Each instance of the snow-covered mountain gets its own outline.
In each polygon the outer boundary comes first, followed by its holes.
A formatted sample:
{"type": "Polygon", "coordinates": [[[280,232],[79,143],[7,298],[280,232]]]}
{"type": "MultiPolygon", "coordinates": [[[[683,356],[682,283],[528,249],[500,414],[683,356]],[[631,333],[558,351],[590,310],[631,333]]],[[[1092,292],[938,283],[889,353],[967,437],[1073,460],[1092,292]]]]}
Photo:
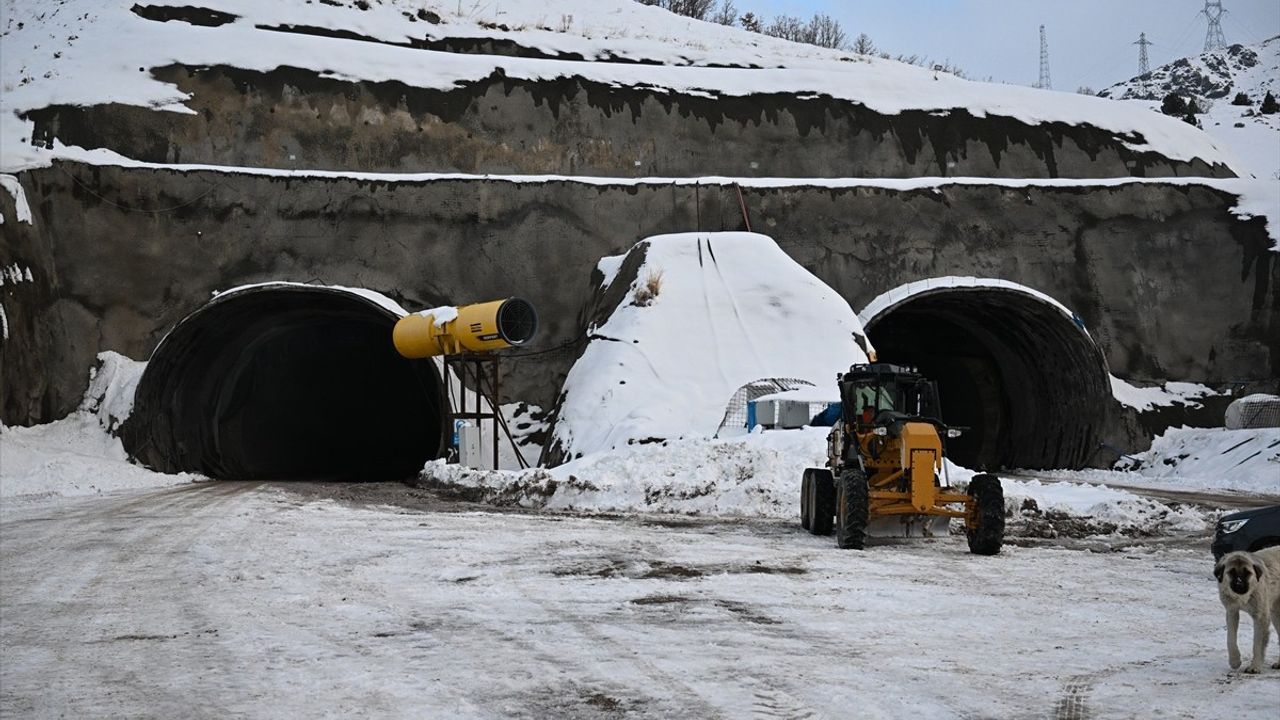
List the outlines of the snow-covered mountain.
{"type": "Polygon", "coordinates": [[[1280,97],[1280,35],[1255,45],[1233,45],[1223,50],[1175,60],[1146,74],[1117,84],[1099,93],[1102,97],[1145,102],[1158,112],[1162,99],[1172,92],[1194,101],[1205,113],[1199,119],[1204,130],[1229,148],[1245,168],[1259,178],[1280,178],[1280,114],[1263,115],[1258,109],[1267,91],[1280,97]],[[1238,93],[1245,93],[1249,102],[1245,105],[1232,104],[1238,93]]]}
{"type": "Polygon", "coordinates": [[[1237,44],[1220,51],[1207,52],[1197,56],[1177,59],[1146,74],[1116,84],[1099,93],[1102,98],[1160,100],[1169,93],[1177,93],[1185,97],[1195,97],[1198,101],[1207,100],[1214,104],[1221,99],[1229,103],[1236,93],[1245,92],[1256,105],[1268,90],[1280,91],[1280,35],[1256,45],[1249,46],[1237,44]]]}

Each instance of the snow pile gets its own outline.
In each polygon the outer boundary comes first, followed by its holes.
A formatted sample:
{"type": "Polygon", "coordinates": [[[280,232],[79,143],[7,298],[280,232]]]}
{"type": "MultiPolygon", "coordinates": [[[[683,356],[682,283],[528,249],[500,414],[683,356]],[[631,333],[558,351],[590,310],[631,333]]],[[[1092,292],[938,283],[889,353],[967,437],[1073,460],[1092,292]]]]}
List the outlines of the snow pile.
{"type": "Polygon", "coordinates": [[[589,344],[566,378],[552,438],[565,457],[573,458],[645,441],[714,436],[734,392],[747,383],[771,377],[797,378],[821,386],[833,385],[836,374],[867,359],[853,337],[862,335],[862,327],[844,299],[788,256],[769,237],[749,233],[691,233],[652,237],[636,245],[630,252],[645,254],[639,271],[617,307],[602,326],[588,329],[589,344]]]}
{"type": "Polygon", "coordinates": [[[135,361],[112,351],[99,352],[97,365],[90,371],[90,381],[80,408],[81,411],[93,414],[98,418],[99,423],[108,433],[113,434],[132,412],[136,388],[147,365],[146,361],[135,361]]]}
{"type": "Polygon", "coordinates": [[[1280,179],[1280,114],[1264,115],[1257,111],[1268,90],[1280,98],[1280,35],[1255,45],[1233,45],[1225,49],[1177,60],[1153,70],[1148,76],[1131,79],[1102,91],[1100,96],[1127,99],[1158,113],[1163,97],[1175,92],[1185,99],[1194,99],[1204,114],[1198,117],[1202,127],[1238,160],[1238,164],[1258,178],[1280,179]],[[1249,105],[1233,105],[1236,93],[1243,93],[1249,98],[1249,105]]]}
{"type": "MultiPolygon", "coordinates": [[[[24,190],[16,176],[9,174],[0,174],[0,185],[11,197],[14,203],[17,222],[21,223],[32,224],[32,214],[24,190]]],[[[0,213],[0,224],[4,223],[4,216],[0,213]]]]}
{"type": "Polygon", "coordinates": [[[552,475],[566,485],[546,505],[551,508],[657,512],[787,518],[798,514],[799,483],[805,468],[824,466],[827,428],[807,428],[802,430],[758,433],[731,440],[694,439],[678,442],[635,446],[587,457],[552,470],[552,475]]]}
{"type": "Polygon", "coordinates": [[[644,512],[779,518],[797,517],[800,481],[805,468],[824,466],[828,427],[759,432],[727,439],[696,438],[626,446],[615,451],[593,454],[550,470],[536,469],[520,472],[476,471],[436,461],[427,464],[422,478],[430,484],[453,488],[472,499],[527,507],[598,512],[644,512]]]}
{"type": "Polygon", "coordinates": [[[1108,535],[1149,536],[1203,531],[1209,527],[1211,519],[1207,513],[1190,506],[1170,505],[1120,489],[1086,483],[1048,482],[1002,478],[1007,513],[1010,517],[1008,533],[1017,536],[1049,538],[1103,536],[1108,535]]]}
{"type": "Polygon", "coordinates": [[[1182,428],[1169,428],[1155,439],[1150,450],[1135,456],[1141,463],[1130,475],[1160,481],[1163,486],[1192,489],[1211,489],[1270,494],[1280,494],[1280,428],[1229,430],[1222,428],[1182,428]]]}
{"type": "MultiPolygon", "coordinates": [[[[805,468],[825,466],[827,428],[806,428],[798,430],[767,431],[726,439],[692,439],[631,446],[586,457],[553,469],[536,469],[518,472],[473,470],[436,461],[426,464],[420,482],[474,501],[531,508],[587,512],[627,513],[636,512],[798,520],[800,482],[805,468]]],[[[1205,513],[1188,507],[1173,507],[1123,490],[1078,483],[1046,483],[1002,478],[1011,536],[1043,537],[1113,535],[1144,536],[1205,530],[1210,522],[1205,513]]],[[[975,473],[947,462],[946,478],[950,485],[963,492],[975,473]]],[[[873,535],[900,536],[902,531],[894,520],[872,524],[873,535]]]]}
{"type": "Polygon", "coordinates": [[[1157,407],[1180,405],[1195,407],[1201,407],[1197,399],[1223,394],[1201,384],[1181,382],[1168,382],[1161,386],[1140,388],[1114,376],[1110,376],[1113,395],[1119,403],[1145,413],[1157,407]]]}
{"type": "Polygon", "coordinates": [[[90,371],[90,383],[79,409],[61,420],[34,427],[0,427],[0,497],[89,495],[124,489],[160,487],[204,480],[203,476],[185,473],[171,475],[154,472],[130,463],[120,441],[111,434],[132,411],[134,391],[146,364],[112,352],[99,353],[97,366],[90,371]]]}
{"type": "Polygon", "coordinates": [[[149,20],[131,11],[132,0],[61,0],[10,4],[0,50],[0,155],[6,172],[48,164],[57,154],[31,147],[33,124],[17,115],[55,104],[90,105],[114,102],[188,114],[187,97],[173,85],[155,79],[148,70],[168,65],[225,66],[265,72],[284,66],[313,70],[321,76],[354,81],[399,81],[418,88],[446,89],[501,73],[507,77],[531,81],[576,78],[607,85],[725,97],[742,97],[759,93],[810,93],[858,103],[878,113],[964,110],[976,116],[1005,116],[1028,124],[1059,123],[1097,127],[1125,140],[1132,148],[1187,162],[1195,159],[1232,166],[1233,160],[1207,135],[1186,124],[1127,103],[1014,86],[974,82],[898,62],[798,45],[711,23],[695,21],[627,0],[563,0],[524,9],[517,3],[472,4],[465,9],[449,1],[362,3],[368,10],[322,3],[265,3],[248,0],[203,0],[199,7],[231,13],[235,20],[215,26],[149,20]],[[446,37],[488,38],[565,56],[656,61],[660,65],[448,53],[388,44],[446,37]],[[288,25],[355,32],[375,41],[361,42],[270,29],[288,25]],[[440,23],[417,20],[419,9],[431,11],[440,23]]]}
{"type": "Polygon", "coordinates": [[[0,427],[0,497],[9,498],[20,496],[85,495],[132,488],[151,488],[205,480],[202,476],[191,474],[165,475],[130,464],[119,439],[108,434],[93,413],[78,411],[64,419],[44,425],[31,427],[0,427]]]}

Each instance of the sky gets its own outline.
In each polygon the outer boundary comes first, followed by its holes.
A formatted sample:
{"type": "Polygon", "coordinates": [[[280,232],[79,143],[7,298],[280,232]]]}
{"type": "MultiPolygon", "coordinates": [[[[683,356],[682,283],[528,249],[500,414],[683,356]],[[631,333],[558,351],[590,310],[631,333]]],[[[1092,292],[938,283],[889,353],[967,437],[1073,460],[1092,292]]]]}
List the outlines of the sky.
{"type": "MultiPolygon", "coordinates": [[[[762,15],[790,14],[807,18],[820,11],[838,19],[850,38],[865,31],[880,48],[895,54],[919,54],[936,61],[949,60],[974,79],[1032,85],[1037,82],[1039,69],[1039,25],[1045,25],[1049,45],[1052,88],[1072,91],[1083,85],[1098,90],[1137,75],[1138,48],[1134,43],[1143,31],[1153,44],[1149,49],[1151,69],[1177,58],[1202,52],[1208,23],[1202,14],[1205,0],[734,0],[740,12],[752,11],[762,15]]],[[[1280,34],[1280,3],[1275,0],[1221,0],[1227,12],[1222,23],[1226,42],[1252,44],[1280,34]]]]}

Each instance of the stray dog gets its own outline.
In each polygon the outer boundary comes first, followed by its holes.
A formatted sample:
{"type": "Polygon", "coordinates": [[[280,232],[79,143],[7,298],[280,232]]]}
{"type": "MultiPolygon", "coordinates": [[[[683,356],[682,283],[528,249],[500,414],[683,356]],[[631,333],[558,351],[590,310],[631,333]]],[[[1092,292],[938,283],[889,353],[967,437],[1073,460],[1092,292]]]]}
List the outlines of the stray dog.
{"type": "MultiPolygon", "coordinates": [[[[1235,670],[1242,664],[1237,641],[1237,634],[1241,609],[1249,614],[1253,622],[1253,653],[1250,665],[1243,672],[1256,674],[1262,669],[1271,625],[1280,633],[1280,547],[1270,547],[1253,553],[1236,551],[1223,556],[1214,567],[1214,574],[1218,581],[1220,599],[1226,610],[1228,654],[1230,667],[1235,670]]],[[[1280,660],[1270,667],[1280,669],[1280,660]]]]}

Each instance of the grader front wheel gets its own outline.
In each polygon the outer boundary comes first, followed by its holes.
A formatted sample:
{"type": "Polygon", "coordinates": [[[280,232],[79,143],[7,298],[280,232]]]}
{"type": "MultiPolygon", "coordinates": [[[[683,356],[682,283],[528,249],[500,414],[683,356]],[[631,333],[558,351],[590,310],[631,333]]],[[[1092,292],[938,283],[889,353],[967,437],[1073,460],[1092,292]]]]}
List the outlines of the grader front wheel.
{"type": "Polygon", "coordinates": [[[970,553],[981,555],[994,555],[1000,552],[1002,546],[1005,526],[1004,503],[1002,487],[997,477],[985,474],[974,475],[967,492],[972,499],[972,521],[966,531],[970,553]]]}
{"type": "Polygon", "coordinates": [[[837,546],[842,549],[863,549],[865,536],[869,517],[869,491],[866,475],[858,470],[847,470],[840,475],[837,485],[836,514],[836,526],[837,546]]]}

